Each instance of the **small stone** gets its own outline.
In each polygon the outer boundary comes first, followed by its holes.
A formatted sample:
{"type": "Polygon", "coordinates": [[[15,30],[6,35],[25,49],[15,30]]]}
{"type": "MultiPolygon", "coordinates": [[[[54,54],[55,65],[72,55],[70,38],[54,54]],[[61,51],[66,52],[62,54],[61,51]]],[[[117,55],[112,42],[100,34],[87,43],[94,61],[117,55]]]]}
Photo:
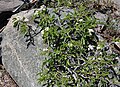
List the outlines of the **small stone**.
{"type": "Polygon", "coordinates": [[[0,79],[2,76],[2,72],[0,70],[0,79]]]}
{"type": "Polygon", "coordinates": [[[1,81],[0,84],[3,85],[4,85],[4,82],[1,81]]]}
{"type": "Polygon", "coordinates": [[[118,42],[113,42],[115,43],[111,43],[110,46],[111,50],[116,53],[119,54],[120,54],[120,43],[118,42]]]}
{"type": "Polygon", "coordinates": [[[100,13],[101,12],[98,12],[94,15],[95,17],[96,18],[103,22],[107,20],[108,19],[108,15],[100,13]]]}
{"type": "Polygon", "coordinates": [[[4,75],[4,80],[7,80],[8,78],[8,76],[6,75],[4,75]]]}

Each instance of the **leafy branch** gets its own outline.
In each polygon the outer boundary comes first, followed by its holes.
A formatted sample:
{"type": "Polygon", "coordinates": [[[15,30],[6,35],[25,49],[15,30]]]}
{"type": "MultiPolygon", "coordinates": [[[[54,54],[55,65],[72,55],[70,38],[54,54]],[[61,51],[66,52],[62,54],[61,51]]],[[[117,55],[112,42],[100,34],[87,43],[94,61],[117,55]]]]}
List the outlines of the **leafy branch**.
{"type": "MultiPolygon", "coordinates": [[[[114,62],[114,61],[118,55],[118,54],[109,52],[110,50],[109,46],[106,47],[106,43],[104,41],[100,41],[98,37],[95,33],[94,29],[97,25],[98,23],[96,19],[94,17],[90,10],[82,4],[81,4],[75,8],[73,7],[71,10],[71,6],[69,2],[70,8],[68,6],[66,11],[63,7],[61,7],[55,8],[51,10],[47,7],[41,11],[36,11],[34,15],[33,16],[33,21],[37,24],[37,28],[40,30],[36,32],[32,27],[23,20],[14,22],[16,28],[17,27],[21,29],[19,30],[24,31],[24,32],[26,39],[27,37],[26,42],[28,42],[28,47],[30,44],[34,45],[34,37],[39,34],[41,33],[44,43],[49,47],[44,50],[43,50],[48,57],[46,57],[43,63],[42,68],[40,73],[38,74],[40,78],[38,79],[40,83],[44,86],[51,87],[55,86],[62,87],[94,87],[92,86],[99,87],[107,87],[115,83],[111,83],[111,79],[109,75],[110,75],[112,71],[113,75],[113,78],[117,78],[118,80],[118,76],[114,69],[114,67],[118,63],[114,62]]],[[[58,0],[58,5],[56,6],[61,6],[61,0],[58,0]]],[[[62,2],[65,4],[68,2],[62,2]]]]}

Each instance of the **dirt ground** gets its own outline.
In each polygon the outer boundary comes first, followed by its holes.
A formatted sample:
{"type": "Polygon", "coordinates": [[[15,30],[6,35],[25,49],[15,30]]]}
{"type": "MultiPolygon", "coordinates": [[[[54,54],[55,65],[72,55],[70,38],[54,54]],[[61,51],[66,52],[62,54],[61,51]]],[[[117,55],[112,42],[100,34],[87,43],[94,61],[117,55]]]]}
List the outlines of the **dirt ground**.
{"type": "Polygon", "coordinates": [[[10,76],[6,70],[4,69],[3,65],[0,65],[0,87],[18,87],[18,86],[10,76]]]}

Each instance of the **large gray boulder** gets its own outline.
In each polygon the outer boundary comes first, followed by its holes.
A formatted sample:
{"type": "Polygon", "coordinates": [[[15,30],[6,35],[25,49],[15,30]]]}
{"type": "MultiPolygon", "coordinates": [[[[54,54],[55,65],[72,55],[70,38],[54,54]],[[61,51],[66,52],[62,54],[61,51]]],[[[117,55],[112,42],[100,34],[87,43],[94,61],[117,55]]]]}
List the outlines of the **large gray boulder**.
{"type": "Polygon", "coordinates": [[[20,0],[0,0],[0,13],[4,11],[12,11],[18,6],[24,3],[20,0]]]}
{"type": "MultiPolygon", "coordinates": [[[[42,64],[44,57],[43,55],[40,55],[40,51],[39,48],[44,50],[45,48],[46,50],[46,46],[47,45],[43,44],[42,36],[41,38],[41,33],[37,35],[34,39],[35,39],[35,46],[31,45],[27,48],[27,43],[24,41],[26,40],[23,35],[14,28],[13,25],[12,19],[15,18],[19,18],[20,20],[24,17],[26,18],[25,21],[28,22],[29,25],[32,25],[33,28],[36,28],[36,24],[34,24],[34,22],[27,20],[31,20],[31,17],[34,13],[34,11],[36,15],[37,14],[33,8],[33,10],[23,11],[19,13],[12,16],[6,27],[3,32],[2,50],[2,59],[3,65],[4,65],[6,69],[13,78],[17,83],[20,87],[41,87],[41,86],[37,81],[38,77],[37,74],[38,74],[40,70],[40,66],[42,66],[42,64]]],[[[53,9],[51,8],[47,9],[49,10],[51,16],[54,15],[55,15],[57,19],[58,16],[53,13],[53,9]]],[[[68,10],[69,11],[73,12],[73,10],[69,9],[63,9],[67,15],[68,10]]],[[[45,8],[44,4],[40,9],[36,9],[38,10],[41,10],[45,8]]],[[[61,18],[63,18],[65,14],[61,13],[61,18]]]]}
{"type": "Polygon", "coordinates": [[[40,50],[36,50],[39,48],[43,49],[44,48],[42,40],[41,35],[36,36],[35,41],[35,46],[31,45],[27,48],[27,42],[26,44],[25,39],[21,33],[17,31],[18,30],[14,28],[13,25],[12,19],[19,16],[20,18],[25,17],[29,19],[34,12],[34,10],[30,10],[29,12],[24,11],[14,15],[11,18],[3,32],[2,50],[2,61],[4,66],[11,76],[19,86],[20,87],[41,87],[37,80],[38,78],[38,76],[37,75],[40,70],[40,67],[44,58],[41,54],[40,56],[40,50]]]}

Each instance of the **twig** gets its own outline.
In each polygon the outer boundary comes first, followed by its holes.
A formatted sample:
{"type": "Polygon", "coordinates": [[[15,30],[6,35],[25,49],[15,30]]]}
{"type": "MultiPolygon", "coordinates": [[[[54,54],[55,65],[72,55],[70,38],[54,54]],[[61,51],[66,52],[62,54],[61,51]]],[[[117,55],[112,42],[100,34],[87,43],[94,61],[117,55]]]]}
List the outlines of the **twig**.
{"type": "Polygon", "coordinates": [[[4,26],[1,30],[0,28],[0,33],[3,31],[6,26],[4,26]]]}

